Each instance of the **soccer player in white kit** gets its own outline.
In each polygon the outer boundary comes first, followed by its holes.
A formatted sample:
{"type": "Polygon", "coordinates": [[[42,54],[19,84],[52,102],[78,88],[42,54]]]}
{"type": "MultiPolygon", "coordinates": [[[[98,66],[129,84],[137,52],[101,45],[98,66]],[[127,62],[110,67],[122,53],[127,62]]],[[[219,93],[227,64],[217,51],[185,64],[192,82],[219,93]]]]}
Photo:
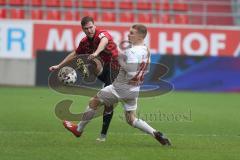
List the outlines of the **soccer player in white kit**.
{"type": "Polygon", "coordinates": [[[81,121],[77,124],[65,120],[63,123],[64,126],[77,137],[80,137],[85,127],[88,123],[94,116],[98,107],[104,104],[108,106],[113,105],[119,102],[122,102],[125,112],[125,116],[128,124],[142,131],[151,135],[156,139],[163,145],[171,145],[169,140],[160,132],[153,128],[144,121],[136,117],[137,101],[140,89],[140,85],[143,81],[144,75],[147,71],[148,64],[150,63],[150,53],[148,49],[144,44],[144,39],[147,34],[147,29],[144,25],[140,24],[136,24],[131,27],[129,32],[128,37],[131,47],[125,50],[119,57],[119,63],[121,67],[118,75],[113,84],[103,88],[98,92],[96,96],[92,97],[81,121]]]}

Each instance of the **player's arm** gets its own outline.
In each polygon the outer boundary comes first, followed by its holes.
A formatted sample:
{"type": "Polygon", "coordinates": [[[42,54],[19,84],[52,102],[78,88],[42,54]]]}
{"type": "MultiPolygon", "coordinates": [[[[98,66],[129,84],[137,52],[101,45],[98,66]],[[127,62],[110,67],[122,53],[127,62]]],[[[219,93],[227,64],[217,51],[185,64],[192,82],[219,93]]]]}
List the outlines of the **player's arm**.
{"type": "Polygon", "coordinates": [[[128,75],[132,76],[134,73],[134,72],[137,68],[138,61],[136,57],[134,57],[134,55],[130,52],[132,51],[126,51],[128,52],[119,53],[118,60],[119,63],[122,69],[126,71],[128,75]]]}
{"type": "Polygon", "coordinates": [[[151,49],[147,48],[147,57],[146,57],[147,59],[146,60],[142,60],[142,61],[139,65],[139,66],[136,70],[135,74],[132,79],[129,80],[129,84],[134,85],[139,85],[143,83],[144,79],[144,75],[147,74],[150,68],[149,69],[150,65],[149,66],[150,62],[150,50],[151,49]]]}
{"type": "Polygon", "coordinates": [[[118,58],[119,65],[125,70],[127,69],[127,65],[126,61],[127,59],[126,55],[122,52],[120,52],[118,58]]]}
{"type": "Polygon", "coordinates": [[[72,52],[66,56],[63,60],[64,61],[62,61],[57,65],[56,65],[49,67],[49,71],[53,71],[60,68],[65,64],[68,62],[69,62],[74,59],[77,55],[75,51],[72,52]]]}
{"type": "Polygon", "coordinates": [[[103,37],[100,41],[100,42],[96,50],[93,54],[89,55],[89,57],[87,58],[92,59],[98,56],[100,53],[101,52],[104,50],[108,43],[108,38],[107,37],[103,37]]]}

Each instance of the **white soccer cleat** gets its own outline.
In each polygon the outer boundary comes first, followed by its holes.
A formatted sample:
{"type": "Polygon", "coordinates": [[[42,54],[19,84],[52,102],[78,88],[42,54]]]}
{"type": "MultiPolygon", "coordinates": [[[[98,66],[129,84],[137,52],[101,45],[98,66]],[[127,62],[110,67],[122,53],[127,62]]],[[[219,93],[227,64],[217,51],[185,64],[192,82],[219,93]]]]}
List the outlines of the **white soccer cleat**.
{"type": "Polygon", "coordinates": [[[106,135],[101,134],[99,138],[96,139],[96,141],[101,142],[105,142],[106,140],[106,135]]]}

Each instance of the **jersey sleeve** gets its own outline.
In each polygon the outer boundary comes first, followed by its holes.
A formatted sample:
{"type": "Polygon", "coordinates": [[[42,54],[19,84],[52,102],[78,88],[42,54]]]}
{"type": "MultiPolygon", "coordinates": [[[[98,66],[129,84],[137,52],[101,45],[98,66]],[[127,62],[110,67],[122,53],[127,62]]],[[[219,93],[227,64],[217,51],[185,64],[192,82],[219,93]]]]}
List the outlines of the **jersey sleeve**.
{"type": "Polygon", "coordinates": [[[103,39],[101,38],[105,37],[109,40],[111,40],[111,37],[109,33],[105,31],[101,32],[100,32],[98,36],[99,39],[103,39]]]}

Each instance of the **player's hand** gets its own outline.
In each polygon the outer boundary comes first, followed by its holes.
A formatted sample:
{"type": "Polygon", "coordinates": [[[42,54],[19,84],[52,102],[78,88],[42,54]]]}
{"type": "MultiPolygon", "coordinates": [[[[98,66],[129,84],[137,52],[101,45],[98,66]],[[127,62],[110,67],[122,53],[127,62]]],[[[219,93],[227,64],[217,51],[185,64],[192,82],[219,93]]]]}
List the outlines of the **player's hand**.
{"type": "Polygon", "coordinates": [[[88,60],[91,60],[97,57],[99,55],[95,53],[92,53],[94,54],[90,54],[88,57],[88,60]]]}
{"type": "Polygon", "coordinates": [[[49,67],[49,71],[53,71],[59,69],[59,65],[56,65],[49,67]]]}

